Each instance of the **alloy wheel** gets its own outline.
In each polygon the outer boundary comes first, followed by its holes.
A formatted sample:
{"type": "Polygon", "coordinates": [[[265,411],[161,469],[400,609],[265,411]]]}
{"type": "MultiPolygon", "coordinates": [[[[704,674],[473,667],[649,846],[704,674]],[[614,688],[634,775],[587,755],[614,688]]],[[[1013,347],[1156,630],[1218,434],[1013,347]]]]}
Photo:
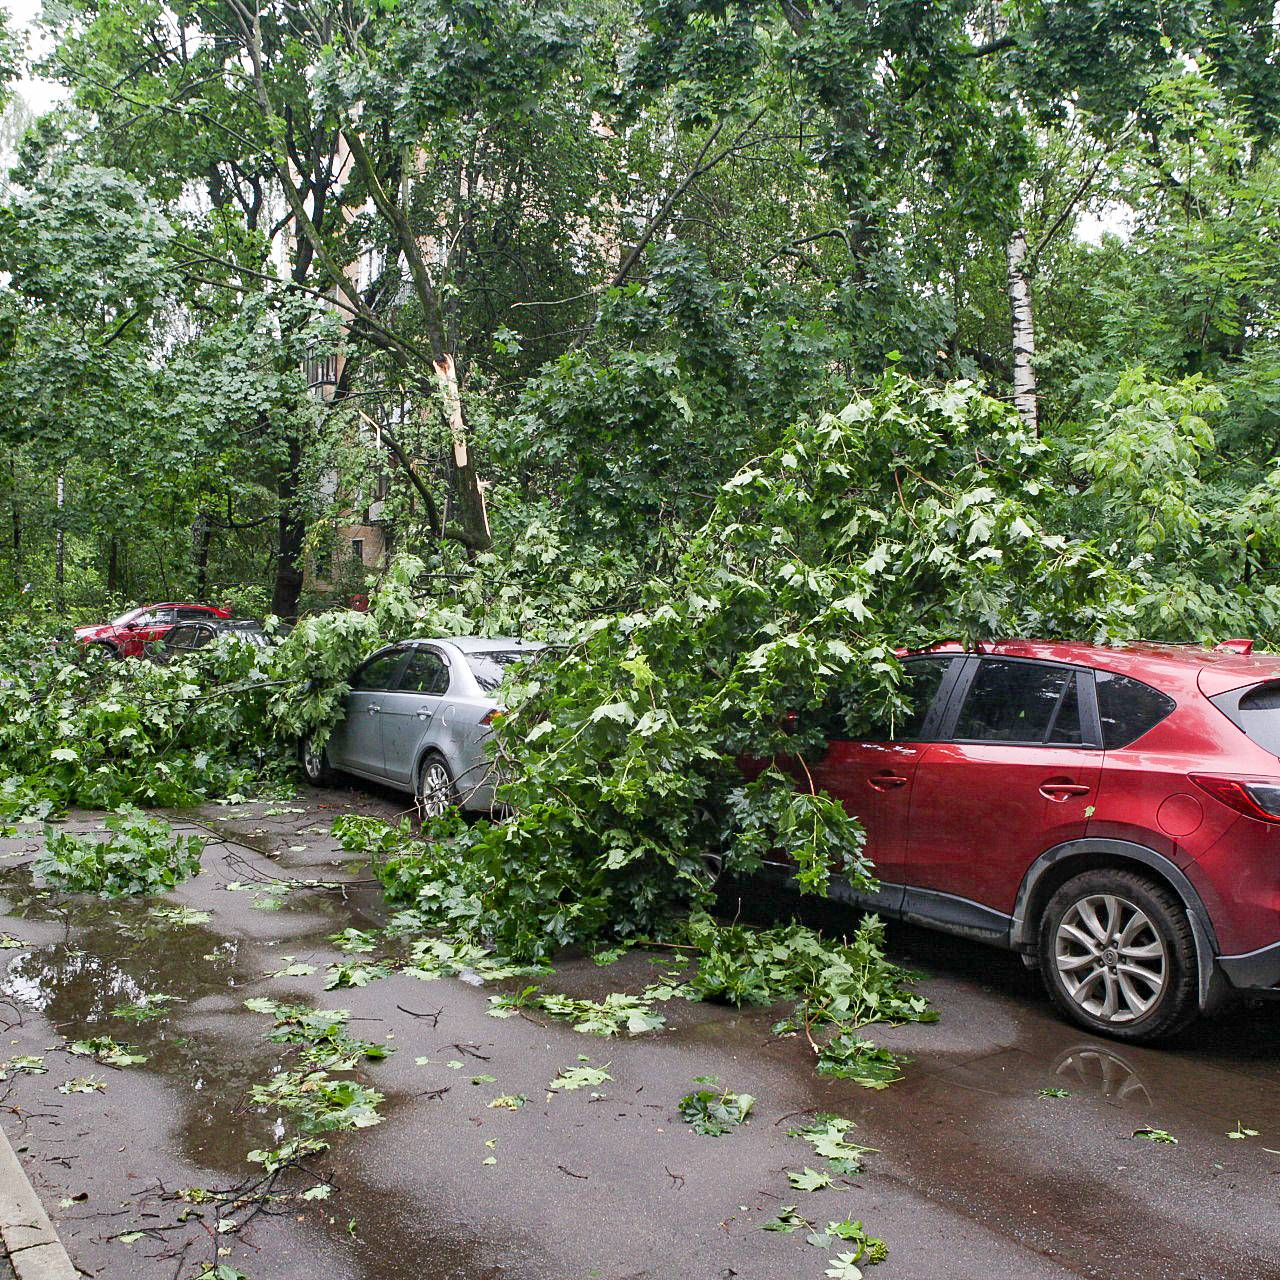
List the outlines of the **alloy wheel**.
{"type": "Polygon", "coordinates": [[[440,760],[430,760],[422,770],[417,804],[422,818],[434,818],[442,815],[452,806],[452,780],[446,766],[440,760]]]}
{"type": "Polygon", "coordinates": [[[1116,894],[1100,893],[1080,898],[1065,911],[1056,931],[1054,953],[1056,968],[1068,996],[1086,1013],[1101,1022],[1113,1024],[1131,1022],[1144,1016],[1157,1004],[1165,988],[1169,959],[1165,941],[1147,914],[1133,902],[1116,894]]]}
{"type": "Polygon", "coordinates": [[[305,741],[302,756],[304,770],[309,780],[314,783],[319,781],[324,771],[324,758],[323,749],[316,746],[314,738],[309,735],[305,741]]]}

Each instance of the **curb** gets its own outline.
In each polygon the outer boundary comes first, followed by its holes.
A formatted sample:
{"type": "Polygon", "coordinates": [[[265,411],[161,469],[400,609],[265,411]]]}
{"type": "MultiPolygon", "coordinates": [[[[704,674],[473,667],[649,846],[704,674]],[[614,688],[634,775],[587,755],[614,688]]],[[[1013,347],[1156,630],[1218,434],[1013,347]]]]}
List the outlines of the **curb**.
{"type": "Polygon", "coordinates": [[[76,1270],[50,1221],[36,1192],[17,1158],[7,1137],[0,1128],[0,1238],[18,1280],[79,1280],[80,1273],[76,1270]]]}

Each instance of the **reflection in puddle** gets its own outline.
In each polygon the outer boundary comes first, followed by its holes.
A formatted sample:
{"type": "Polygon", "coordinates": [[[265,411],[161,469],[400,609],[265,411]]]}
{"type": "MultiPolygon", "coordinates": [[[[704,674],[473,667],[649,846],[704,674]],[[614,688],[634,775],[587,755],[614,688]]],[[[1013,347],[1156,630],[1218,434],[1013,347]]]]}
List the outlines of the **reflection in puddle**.
{"type": "Polygon", "coordinates": [[[1096,1093],[1109,1100],[1126,1106],[1149,1108],[1153,1100],[1138,1071],[1123,1057],[1112,1049],[1094,1044],[1088,1044],[1070,1049],[1059,1056],[1053,1068],[1056,1075],[1074,1084],[1077,1090],[1096,1093]]]}
{"type": "Polygon", "coordinates": [[[103,899],[50,893],[35,886],[26,867],[0,872],[0,885],[11,916],[64,923],[66,938],[13,955],[0,979],[0,994],[43,1015],[66,1040],[107,1034],[147,1054],[147,1063],[133,1070],[161,1076],[172,1085],[181,1110],[181,1145],[186,1154],[203,1164],[229,1172],[240,1168],[246,1152],[269,1136],[269,1120],[242,1104],[246,1091],[275,1070],[279,1050],[261,1040],[257,1027],[246,1037],[226,1015],[239,1022],[243,1015],[239,988],[253,976],[243,942],[156,910],[155,899],[103,899]],[[115,1012],[125,1006],[146,1006],[149,1001],[156,1014],[138,1020],[115,1012]]]}

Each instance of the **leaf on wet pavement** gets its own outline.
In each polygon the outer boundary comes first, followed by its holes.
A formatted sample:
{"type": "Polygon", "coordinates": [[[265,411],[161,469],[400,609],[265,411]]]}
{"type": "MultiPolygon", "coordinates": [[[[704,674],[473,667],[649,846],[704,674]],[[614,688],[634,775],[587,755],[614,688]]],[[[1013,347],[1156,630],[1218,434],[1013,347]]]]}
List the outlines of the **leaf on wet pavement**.
{"type": "Polygon", "coordinates": [[[104,1065],[122,1068],[148,1061],[148,1055],[136,1051],[130,1046],[117,1041],[108,1036],[96,1036],[71,1042],[67,1047],[70,1052],[77,1055],[91,1057],[104,1065]]]}
{"type": "Polygon", "coordinates": [[[832,1179],[829,1174],[806,1167],[802,1172],[788,1171],[787,1176],[793,1189],[809,1192],[814,1192],[832,1185],[832,1179]]]}
{"type": "Polygon", "coordinates": [[[789,1233],[811,1226],[810,1222],[799,1214],[797,1206],[781,1206],[776,1217],[760,1225],[760,1229],[774,1232],[789,1233]]]}
{"type": "MultiPolygon", "coordinates": [[[[707,1136],[723,1136],[745,1123],[756,1100],[749,1094],[736,1094],[726,1090],[702,1089],[685,1096],[679,1103],[679,1114],[697,1133],[707,1136]]],[[[702,1077],[710,1083],[713,1077],[702,1077]]]]}
{"type": "Polygon", "coordinates": [[[57,1092],[65,1095],[78,1094],[88,1094],[105,1091],[106,1085],[102,1078],[93,1076],[70,1079],[58,1086],[57,1092]]]}
{"type": "Polygon", "coordinates": [[[587,1087],[594,1087],[614,1079],[607,1071],[608,1063],[603,1067],[590,1066],[590,1059],[584,1055],[579,1055],[579,1066],[564,1068],[548,1085],[548,1089],[555,1091],[574,1091],[587,1087]]]}

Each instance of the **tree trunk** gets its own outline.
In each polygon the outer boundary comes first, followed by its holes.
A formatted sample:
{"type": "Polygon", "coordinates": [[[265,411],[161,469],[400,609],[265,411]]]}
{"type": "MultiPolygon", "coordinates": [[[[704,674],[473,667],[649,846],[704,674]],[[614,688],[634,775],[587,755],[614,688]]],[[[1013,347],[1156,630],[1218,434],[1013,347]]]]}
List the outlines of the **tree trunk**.
{"type": "Polygon", "coordinates": [[[120,590],[119,561],[119,545],[118,538],[114,534],[109,537],[108,548],[107,579],[107,593],[113,597],[119,594],[120,590]]]}
{"type": "Polygon", "coordinates": [[[12,569],[15,586],[22,586],[22,522],[16,462],[10,461],[10,470],[12,489],[11,508],[12,528],[11,532],[12,546],[12,569]]]}
{"type": "Polygon", "coordinates": [[[296,620],[299,600],[303,584],[302,553],[306,524],[297,507],[300,483],[301,445],[296,437],[289,441],[287,465],[277,483],[277,494],[280,503],[278,522],[278,553],[276,559],[272,604],[272,613],[286,621],[296,620]]]}
{"type": "Polygon", "coordinates": [[[65,530],[64,525],[65,481],[63,473],[59,472],[56,478],[56,500],[55,605],[60,614],[65,608],[65,530]]]}
{"type": "Polygon", "coordinates": [[[1011,236],[1007,246],[1007,280],[1012,319],[1013,403],[1026,425],[1038,435],[1038,408],[1036,379],[1033,364],[1035,353],[1034,317],[1028,280],[1025,270],[1027,247],[1024,229],[1017,227],[1011,236]]]}
{"type": "Polygon", "coordinates": [[[487,550],[492,542],[483,487],[469,453],[466,429],[455,363],[452,355],[447,352],[433,362],[438,386],[441,394],[452,443],[454,489],[457,501],[458,523],[456,530],[446,528],[446,536],[453,536],[471,551],[487,550]]]}
{"type": "Polygon", "coordinates": [[[192,544],[195,573],[195,596],[198,601],[203,601],[207,593],[208,585],[208,564],[212,532],[212,525],[207,514],[202,511],[197,514],[192,531],[192,544]]]}

